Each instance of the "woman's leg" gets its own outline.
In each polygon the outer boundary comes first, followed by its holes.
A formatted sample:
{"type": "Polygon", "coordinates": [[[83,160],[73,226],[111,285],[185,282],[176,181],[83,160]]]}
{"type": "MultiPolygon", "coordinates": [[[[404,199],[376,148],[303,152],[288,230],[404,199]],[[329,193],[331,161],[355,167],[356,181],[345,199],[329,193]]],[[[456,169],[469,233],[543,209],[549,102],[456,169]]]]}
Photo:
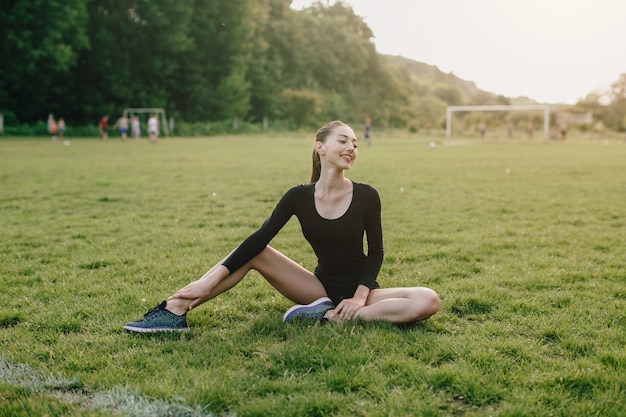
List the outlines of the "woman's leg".
{"type": "Polygon", "coordinates": [[[371,290],[367,299],[365,306],[358,310],[354,318],[360,318],[366,320],[385,320],[396,324],[411,323],[426,319],[434,314],[439,310],[440,300],[436,292],[428,288],[422,287],[408,287],[404,288],[395,288],[375,289],[371,290]]]}
{"type": "Polygon", "coordinates": [[[249,268],[257,271],[275,288],[283,295],[295,303],[300,304],[308,304],[320,298],[327,296],[326,290],[315,275],[283,254],[268,245],[259,255],[251,260],[249,268]]]}
{"type": "MultiPolygon", "coordinates": [[[[326,295],[326,291],[315,275],[283,254],[268,245],[264,250],[239,269],[233,272],[215,286],[210,292],[206,300],[211,299],[231,289],[243,279],[250,270],[256,270],[275,288],[283,295],[295,303],[302,304],[307,304],[326,295]]],[[[167,309],[176,314],[181,314],[187,311],[192,299],[177,298],[168,300],[167,309]]],[[[218,268],[221,262],[212,268],[218,268]]]]}

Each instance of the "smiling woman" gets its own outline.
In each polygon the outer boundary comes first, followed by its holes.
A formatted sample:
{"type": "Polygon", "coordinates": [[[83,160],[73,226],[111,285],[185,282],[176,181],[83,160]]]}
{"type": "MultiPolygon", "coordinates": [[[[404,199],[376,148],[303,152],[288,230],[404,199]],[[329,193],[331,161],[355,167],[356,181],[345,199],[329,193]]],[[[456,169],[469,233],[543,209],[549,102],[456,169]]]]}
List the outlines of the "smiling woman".
{"type": "Polygon", "coordinates": [[[125,324],[124,329],[135,332],[188,331],[186,313],[196,307],[233,288],[252,270],[256,270],[281,294],[296,303],[303,303],[288,309],[283,318],[285,322],[305,321],[384,320],[398,324],[415,322],[426,319],[439,310],[439,297],[432,289],[420,287],[381,289],[377,279],[383,259],[383,241],[381,221],[381,202],[377,191],[371,186],[350,180],[344,176],[357,158],[356,135],[351,127],[340,121],[333,121],[322,126],[315,135],[311,183],[294,186],[284,194],[267,220],[224,259],[215,265],[199,279],[179,290],[145,315],[143,319],[125,324]],[[298,218],[303,234],[318,258],[317,268],[311,272],[271,247],[269,243],[294,215],[298,218]],[[367,240],[367,254],[364,250],[364,236],[367,240]]]}

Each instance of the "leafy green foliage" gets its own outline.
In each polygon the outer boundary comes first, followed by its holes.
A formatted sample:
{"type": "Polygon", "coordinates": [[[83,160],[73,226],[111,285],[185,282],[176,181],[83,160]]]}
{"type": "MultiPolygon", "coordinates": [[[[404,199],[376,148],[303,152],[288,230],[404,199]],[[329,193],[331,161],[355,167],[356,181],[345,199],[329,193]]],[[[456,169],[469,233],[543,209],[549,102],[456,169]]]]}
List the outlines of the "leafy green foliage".
{"type": "Polygon", "coordinates": [[[280,96],[285,114],[289,115],[290,119],[294,122],[295,127],[303,127],[306,123],[317,122],[316,117],[320,112],[320,99],[318,95],[312,91],[308,90],[299,90],[285,89],[280,94],[280,96]]]}
{"type": "Polygon", "coordinates": [[[31,122],[46,118],[50,108],[49,103],[53,102],[59,95],[67,92],[71,70],[77,60],[79,55],[89,44],[87,32],[87,11],[84,0],[35,0],[14,0],[0,8],[0,60],[1,64],[0,79],[0,111],[10,111],[16,114],[21,121],[31,122]]]}
{"type": "Polygon", "coordinates": [[[603,123],[605,127],[618,131],[626,131],[626,73],[623,73],[613,82],[609,91],[605,94],[601,94],[597,92],[593,92],[589,94],[582,100],[577,103],[577,107],[584,110],[593,112],[595,118],[603,123]],[[608,105],[605,103],[608,97],[609,102],[608,105]]]}
{"type": "Polygon", "coordinates": [[[5,124],[9,133],[31,133],[18,126],[22,123],[33,125],[46,119],[49,113],[65,119],[69,128],[84,131],[87,125],[93,128],[102,115],[109,114],[115,121],[127,107],[163,107],[180,122],[204,123],[236,119],[257,124],[269,118],[275,123],[314,124],[330,119],[361,120],[371,116],[377,126],[428,128],[440,126],[444,105],[461,102],[482,104],[498,99],[489,93],[477,94],[476,87],[431,67],[394,57],[381,56],[376,52],[371,29],[347,4],[318,2],[303,11],[292,10],[286,0],[208,0],[178,1],[74,0],[67,2],[17,0],[0,11],[0,60],[5,64],[0,72],[0,111],[6,114],[5,124]],[[317,97],[315,106],[286,106],[281,91],[307,92],[308,97],[317,97]]]}

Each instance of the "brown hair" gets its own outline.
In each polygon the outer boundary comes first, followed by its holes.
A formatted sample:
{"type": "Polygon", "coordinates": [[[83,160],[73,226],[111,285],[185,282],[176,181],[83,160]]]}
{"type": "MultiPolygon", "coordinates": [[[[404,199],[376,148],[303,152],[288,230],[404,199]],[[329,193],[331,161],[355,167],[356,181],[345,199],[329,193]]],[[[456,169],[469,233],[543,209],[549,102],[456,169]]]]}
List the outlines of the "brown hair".
{"type": "MultiPolygon", "coordinates": [[[[326,139],[335,128],[341,126],[348,126],[340,120],[336,120],[327,123],[320,128],[318,130],[315,135],[315,140],[325,144],[326,139]]],[[[310,183],[313,183],[319,180],[321,173],[321,162],[320,157],[314,147],[312,154],[312,170],[311,174],[310,183]]]]}

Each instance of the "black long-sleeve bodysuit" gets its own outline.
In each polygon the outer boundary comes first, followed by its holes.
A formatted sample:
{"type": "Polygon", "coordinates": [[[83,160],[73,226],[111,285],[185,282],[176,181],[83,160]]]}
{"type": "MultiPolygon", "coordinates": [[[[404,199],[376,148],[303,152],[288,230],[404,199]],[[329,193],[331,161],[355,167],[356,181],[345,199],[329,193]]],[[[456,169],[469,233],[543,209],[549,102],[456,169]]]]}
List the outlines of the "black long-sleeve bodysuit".
{"type": "Polygon", "coordinates": [[[299,220],[303,234],[312,247],[318,259],[318,263],[314,273],[326,289],[328,295],[336,305],[343,299],[353,297],[358,285],[364,285],[371,289],[378,288],[377,278],[383,259],[383,244],[381,220],[381,203],[377,191],[369,185],[354,182],[352,202],[344,215],[336,219],[326,219],[320,216],[316,210],[314,196],[315,184],[298,185],[288,190],[281,198],[273,211],[260,228],[248,237],[222,264],[231,272],[238,269],[263,250],[294,214],[299,220]],[[364,252],[363,244],[364,232],[367,238],[367,256],[364,252]]]}

